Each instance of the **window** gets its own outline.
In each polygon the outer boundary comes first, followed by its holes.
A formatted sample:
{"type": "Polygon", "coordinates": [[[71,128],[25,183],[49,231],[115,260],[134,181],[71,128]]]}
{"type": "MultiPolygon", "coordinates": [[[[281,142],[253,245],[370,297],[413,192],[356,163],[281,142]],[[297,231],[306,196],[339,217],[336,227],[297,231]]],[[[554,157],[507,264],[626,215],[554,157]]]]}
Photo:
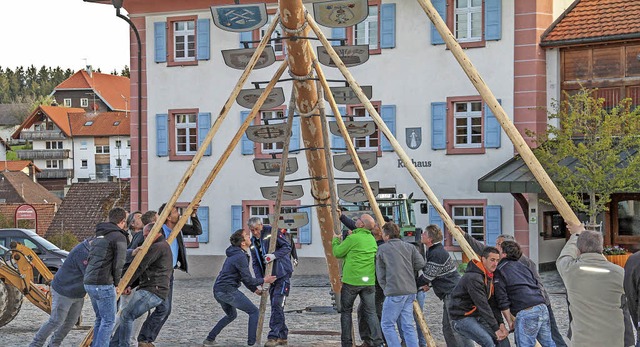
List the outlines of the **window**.
{"type": "Polygon", "coordinates": [[[131,146],[131,140],[127,140],[127,148],[130,148],[131,146]]]}
{"type": "MultiPolygon", "coordinates": [[[[452,217],[454,224],[458,225],[463,231],[480,241],[485,241],[484,222],[484,206],[452,206],[452,217]]],[[[458,243],[454,241],[454,245],[458,243]]]]}
{"type": "MultiPolygon", "coordinates": [[[[372,134],[368,136],[364,137],[357,137],[353,138],[354,145],[358,150],[367,151],[374,151],[378,152],[380,149],[380,133],[376,124],[376,131],[372,134]]],[[[355,106],[350,109],[350,114],[354,115],[354,121],[371,121],[372,119],[370,115],[366,109],[362,106],[355,106]]],[[[380,102],[372,102],[373,105],[377,112],[380,113],[380,102]]]]}
{"type": "Polygon", "coordinates": [[[115,161],[115,166],[119,168],[122,167],[122,159],[118,158],[115,161]]]}
{"type": "Polygon", "coordinates": [[[131,165],[131,159],[127,159],[127,167],[130,167],[131,165]]]}
{"type": "Polygon", "coordinates": [[[361,45],[368,44],[370,50],[377,50],[379,47],[379,18],[378,14],[379,10],[379,5],[369,6],[369,15],[363,22],[359,23],[354,27],[353,32],[353,40],[356,45],[361,45]]]}
{"type": "Polygon", "coordinates": [[[83,107],[88,107],[89,105],[89,103],[88,98],[81,98],[80,101],[80,106],[83,107]]]}
{"type": "Polygon", "coordinates": [[[49,169],[63,169],[64,167],[64,161],[62,160],[46,160],[46,168],[49,169]]]}
{"type": "MultiPolygon", "coordinates": [[[[480,241],[484,241],[487,245],[494,246],[496,236],[503,233],[497,229],[501,230],[501,226],[494,223],[489,223],[489,207],[486,200],[482,199],[444,199],[443,204],[455,224],[459,226],[466,233],[480,241]]],[[[444,230],[445,238],[444,245],[447,247],[455,247],[448,250],[456,250],[459,245],[451,234],[449,230],[444,230]]],[[[429,218],[429,223],[438,224],[431,218],[437,218],[441,223],[442,221],[433,208],[430,208],[430,213],[435,212],[429,218]]],[[[496,208],[500,209],[500,206],[491,206],[493,212],[496,208]]],[[[498,215],[502,214],[498,211],[498,215]]],[[[491,218],[495,218],[493,214],[491,218]]]]}
{"type": "Polygon", "coordinates": [[[474,102],[458,102],[454,103],[454,148],[479,148],[482,144],[482,101],[476,101],[474,102]]]}
{"type": "Polygon", "coordinates": [[[63,142],[61,141],[46,141],[45,144],[45,148],[48,149],[63,149],[63,142]]]}
{"type": "MultiPolygon", "coordinates": [[[[272,214],[275,209],[275,201],[259,200],[244,200],[242,208],[245,211],[241,214],[245,217],[240,227],[245,227],[249,217],[260,217],[264,224],[274,225],[269,221],[269,215],[272,214]]],[[[294,201],[283,201],[283,204],[281,208],[281,213],[285,213],[302,212],[302,210],[298,210],[296,207],[301,205],[299,200],[294,201]]],[[[292,229],[287,229],[287,231],[290,235],[294,244],[300,244],[300,231],[297,227],[292,229]]],[[[301,229],[307,229],[310,233],[310,226],[308,225],[300,228],[301,229]]],[[[310,220],[311,222],[311,216],[309,216],[310,220]]]]}
{"type": "Polygon", "coordinates": [[[88,160],[81,160],[81,169],[87,169],[88,167],[88,160]]]}
{"type": "Polygon", "coordinates": [[[94,153],[99,154],[108,154],[110,153],[110,149],[108,145],[97,145],[95,146],[96,152],[94,153]]]}
{"type": "Polygon", "coordinates": [[[460,43],[465,42],[476,42],[482,40],[482,31],[483,17],[482,0],[455,0],[454,17],[454,22],[455,28],[454,33],[456,38],[460,43]]]}
{"type": "Polygon", "coordinates": [[[567,233],[566,224],[559,212],[555,211],[548,211],[543,213],[543,236],[545,240],[561,238],[564,239],[567,233]]]}
{"type": "Polygon", "coordinates": [[[197,56],[197,45],[196,26],[197,16],[181,16],[167,18],[168,40],[168,66],[197,65],[196,54],[197,56]]]}
{"type": "Polygon", "coordinates": [[[64,108],[65,107],[72,107],[72,99],[68,98],[65,98],[63,101],[64,108]]]}
{"type": "Polygon", "coordinates": [[[623,194],[614,194],[610,205],[613,242],[614,244],[631,245],[637,244],[640,237],[640,194],[634,193],[627,193],[623,194]]]}
{"type": "MultiPolygon", "coordinates": [[[[272,110],[268,111],[261,111],[260,116],[263,124],[274,124],[281,123],[285,122],[284,110],[272,110]],[[272,120],[276,118],[278,120],[272,120]]],[[[283,142],[278,142],[274,143],[262,143],[261,145],[263,154],[278,153],[282,152],[283,148],[283,142]]]]}
{"type": "Polygon", "coordinates": [[[87,150],[88,145],[87,141],[81,141],[80,146],[80,150],[87,150]]]}
{"type": "MultiPolygon", "coordinates": [[[[268,10],[269,14],[267,23],[262,27],[253,31],[253,40],[256,41],[262,39],[275,16],[275,9],[273,10],[268,10]]],[[[279,40],[275,41],[271,41],[269,44],[273,47],[275,54],[277,58],[282,59],[284,55],[286,47],[284,40],[279,40]]],[[[272,33],[271,39],[276,39],[284,37],[281,26],[277,26],[272,33]]],[[[252,45],[250,43],[249,47],[257,47],[257,42],[252,45]]]]}
{"type": "MultiPolygon", "coordinates": [[[[469,96],[467,97],[453,97],[447,98],[446,107],[443,107],[438,113],[442,112],[442,116],[447,118],[441,123],[442,137],[442,145],[441,149],[447,149],[447,154],[485,154],[485,147],[498,148],[500,144],[485,143],[486,117],[490,116],[494,118],[492,113],[486,114],[486,110],[481,98],[478,96],[469,96]]],[[[501,132],[501,128],[495,130],[495,134],[491,132],[490,140],[496,141],[496,137],[499,139],[501,132]]],[[[432,103],[432,112],[436,112],[434,108],[432,103]]],[[[496,120],[496,126],[500,127],[496,120]]],[[[493,130],[493,126],[489,130],[493,130]]]]}
{"type": "Polygon", "coordinates": [[[188,113],[174,115],[175,123],[176,155],[194,155],[197,150],[197,114],[193,113],[188,113]]]}
{"type": "Polygon", "coordinates": [[[93,121],[88,121],[84,123],[84,126],[91,126],[93,123],[93,121]]]}
{"type": "Polygon", "coordinates": [[[119,148],[117,149],[121,148],[121,140],[116,140],[115,143],[115,148],[119,148]]]}

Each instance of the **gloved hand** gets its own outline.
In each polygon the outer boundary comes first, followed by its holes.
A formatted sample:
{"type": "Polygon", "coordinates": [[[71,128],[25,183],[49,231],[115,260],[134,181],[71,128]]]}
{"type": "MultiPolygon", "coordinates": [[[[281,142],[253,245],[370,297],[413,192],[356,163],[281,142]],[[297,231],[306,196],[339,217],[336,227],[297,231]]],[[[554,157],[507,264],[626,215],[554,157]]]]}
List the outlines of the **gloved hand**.
{"type": "Polygon", "coordinates": [[[265,261],[267,264],[270,263],[276,259],[276,256],[273,254],[266,254],[264,257],[265,261]]]}
{"type": "Polygon", "coordinates": [[[295,268],[298,264],[298,259],[295,259],[294,257],[293,261],[293,265],[295,268]]]}

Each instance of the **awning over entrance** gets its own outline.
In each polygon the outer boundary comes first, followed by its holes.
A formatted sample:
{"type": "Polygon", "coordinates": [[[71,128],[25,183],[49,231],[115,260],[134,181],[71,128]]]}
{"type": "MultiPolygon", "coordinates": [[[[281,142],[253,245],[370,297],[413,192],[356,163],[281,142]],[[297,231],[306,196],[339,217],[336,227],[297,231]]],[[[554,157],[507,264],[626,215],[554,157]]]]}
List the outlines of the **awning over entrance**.
{"type": "Polygon", "coordinates": [[[529,169],[520,156],[515,156],[487,174],[478,180],[478,188],[479,192],[498,193],[542,193],[543,191],[541,187],[529,169]]]}

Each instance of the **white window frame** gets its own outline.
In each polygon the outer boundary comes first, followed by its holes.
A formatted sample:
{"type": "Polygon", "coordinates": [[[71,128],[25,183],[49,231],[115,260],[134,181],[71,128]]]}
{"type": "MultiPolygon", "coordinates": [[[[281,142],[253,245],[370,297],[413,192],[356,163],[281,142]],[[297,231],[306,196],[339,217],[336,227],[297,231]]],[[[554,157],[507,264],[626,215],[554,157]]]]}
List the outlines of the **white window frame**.
{"type": "Polygon", "coordinates": [[[64,100],[63,98],[63,103],[64,107],[72,107],[72,99],[70,98],[65,98],[64,100]]]}
{"type": "MultiPolygon", "coordinates": [[[[274,41],[268,42],[273,48],[276,56],[283,56],[286,52],[286,46],[284,40],[274,41]]],[[[267,23],[262,27],[258,31],[260,40],[264,36],[270,24],[274,18],[275,14],[269,14],[267,23]]],[[[285,36],[282,31],[281,27],[277,26],[271,35],[271,39],[275,39],[280,38],[285,36]]]]}
{"type": "Polygon", "coordinates": [[[130,167],[131,165],[131,159],[129,159],[131,158],[127,159],[127,167],[130,167]]]}
{"type": "Polygon", "coordinates": [[[80,144],[80,150],[87,150],[88,148],[88,142],[86,141],[81,141],[80,144]]]}
{"type": "Polygon", "coordinates": [[[88,160],[84,159],[82,160],[81,161],[81,169],[87,169],[88,167],[88,160]]]}
{"type": "MultiPolygon", "coordinates": [[[[277,124],[282,123],[286,121],[284,113],[284,110],[269,110],[265,111],[260,111],[260,120],[264,122],[265,120],[269,120],[268,124],[277,124]],[[279,120],[272,120],[277,119],[279,120]]],[[[261,153],[266,154],[277,153],[281,153],[284,147],[282,142],[277,142],[273,143],[262,143],[261,153]]]]}
{"type": "Polygon", "coordinates": [[[454,34],[459,42],[473,42],[482,41],[483,31],[482,27],[483,15],[482,4],[483,0],[454,0],[454,34]],[[473,25],[479,21],[479,32],[475,37],[473,31],[473,25]],[[465,1],[466,6],[460,7],[462,1],[465,1]],[[463,31],[461,23],[464,21],[465,27],[463,31]]]}
{"type": "MultiPolygon", "coordinates": [[[[376,124],[376,131],[371,135],[364,137],[358,137],[352,138],[354,146],[359,150],[366,151],[378,151],[380,146],[380,133],[376,124]],[[372,145],[372,140],[376,141],[378,145],[372,145]]],[[[373,121],[368,111],[363,107],[354,107],[352,110],[353,114],[355,115],[354,120],[361,121],[373,121]]]]}
{"type": "Polygon", "coordinates": [[[176,62],[195,61],[196,57],[196,43],[195,26],[196,24],[194,20],[186,20],[184,21],[176,21],[172,22],[173,28],[173,47],[174,61],[176,62]],[[179,38],[181,38],[184,45],[183,49],[178,49],[179,42],[178,41],[179,38]],[[178,30],[178,26],[182,24],[186,27],[182,30],[178,30]],[[178,52],[181,52],[185,55],[182,57],[178,57],[178,52]],[[193,47],[191,50],[188,45],[192,45],[193,47]],[[190,25],[192,25],[192,29],[188,29],[190,25]]]}
{"type": "Polygon", "coordinates": [[[120,158],[116,158],[115,161],[115,167],[118,168],[122,167],[122,159],[120,158]]]}
{"type": "Polygon", "coordinates": [[[89,105],[89,99],[87,98],[81,98],[80,101],[80,106],[83,107],[88,107],[89,105]]]}
{"type": "MultiPolygon", "coordinates": [[[[455,225],[459,226],[464,232],[481,241],[486,241],[485,219],[486,213],[484,205],[451,205],[451,216],[455,225]],[[468,215],[469,209],[473,209],[474,214],[479,209],[482,214],[481,216],[473,215],[468,215]],[[482,233],[478,232],[478,227],[481,228],[482,233]],[[472,225],[475,220],[476,224],[472,225]],[[476,237],[481,235],[482,238],[476,237]]],[[[458,247],[458,242],[454,239],[452,243],[458,247]]]]}
{"type": "Polygon", "coordinates": [[[453,107],[453,134],[454,148],[482,148],[483,145],[482,140],[482,132],[483,122],[482,105],[482,101],[465,101],[461,102],[454,102],[453,107]],[[465,142],[463,143],[458,143],[458,129],[464,130],[465,142]],[[456,107],[460,104],[466,104],[466,111],[462,112],[458,112],[456,107]],[[473,111],[473,104],[479,104],[479,110],[473,111]],[[458,125],[458,120],[466,121],[464,125],[458,125]],[[475,144],[472,139],[479,137],[479,141],[475,144]],[[473,130],[475,126],[479,132],[474,134],[473,130]],[[478,120],[480,124],[473,124],[473,120],[478,120]]]}
{"type": "Polygon", "coordinates": [[[175,137],[176,155],[194,155],[197,151],[198,142],[197,135],[197,114],[193,113],[178,113],[174,115],[175,125],[175,137]],[[184,140],[184,150],[179,150],[182,137],[184,140]],[[179,135],[180,130],[185,129],[185,135],[179,135]]]}
{"type": "Polygon", "coordinates": [[[129,140],[131,139],[127,140],[127,148],[130,148],[131,146],[131,140],[129,140]]]}
{"type": "Polygon", "coordinates": [[[121,148],[122,144],[122,141],[120,140],[115,140],[115,148],[119,148],[117,149],[121,148]]]}
{"type": "Polygon", "coordinates": [[[64,161],[62,160],[46,160],[46,168],[49,169],[63,169],[64,167],[64,161]]]}
{"type": "Polygon", "coordinates": [[[110,153],[110,149],[109,145],[96,145],[95,148],[95,153],[98,154],[108,154],[110,153]]]}
{"type": "Polygon", "coordinates": [[[359,45],[368,44],[370,50],[379,49],[379,26],[378,13],[379,7],[376,5],[369,5],[369,14],[367,18],[363,21],[355,25],[353,31],[353,40],[355,45],[359,45]]]}

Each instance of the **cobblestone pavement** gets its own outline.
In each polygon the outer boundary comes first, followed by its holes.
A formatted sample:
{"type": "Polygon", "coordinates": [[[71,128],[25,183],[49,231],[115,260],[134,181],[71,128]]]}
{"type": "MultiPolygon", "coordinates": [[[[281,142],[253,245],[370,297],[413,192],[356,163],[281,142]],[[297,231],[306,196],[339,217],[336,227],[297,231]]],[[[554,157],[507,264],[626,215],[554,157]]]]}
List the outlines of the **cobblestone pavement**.
{"type": "MultiPolygon", "coordinates": [[[[336,313],[321,313],[307,311],[309,307],[331,305],[329,281],[326,277],[293,276],[292,283],[293,287],[286,306],[286,317],[289,329],[289,346],[296,347],[328,347],[339,346],[340,318],[336,313]]],[[[190,279],[186,280],[176,280],[175,285],[173,311],[155,343],[159,347],[186,346],[200,346],[207,333],[222,315],[222,311],[213,298],[212,291],[213,279],[190,279]]],[[[0,345],[13,347],[27,346],[40,326],[49,317],[26,300],[20,312],[11,323],[0,329],[0,345]]],[[[568,328],[567,310],[565,296],[565,289],[557,272],[544,272],[541,277],[551,295],[552,305],[561,331],[564,335],[568,328]]],[[[217,339],[221,346],[246,346],[247,322],[247,315],[240,311],[236,320],[229,325],[217,339]]],[[[444,346],[441,328],[442,303],[433,294],[428,293],[425,308],[425,317],[435,339],[440,346],[444,346]]],[[[78,346],[87,331],[73,329],[64,342],[63,346],[78,346]]],[[[92,325],[94,316],[88,297],[83,310],[83,325],[92,325]]],[[[244,289],[245,293],[258,306],[260,298],[244,289]]],[[[267,313],[262,342],[266,340],[269,317],[267,313]]]]}

